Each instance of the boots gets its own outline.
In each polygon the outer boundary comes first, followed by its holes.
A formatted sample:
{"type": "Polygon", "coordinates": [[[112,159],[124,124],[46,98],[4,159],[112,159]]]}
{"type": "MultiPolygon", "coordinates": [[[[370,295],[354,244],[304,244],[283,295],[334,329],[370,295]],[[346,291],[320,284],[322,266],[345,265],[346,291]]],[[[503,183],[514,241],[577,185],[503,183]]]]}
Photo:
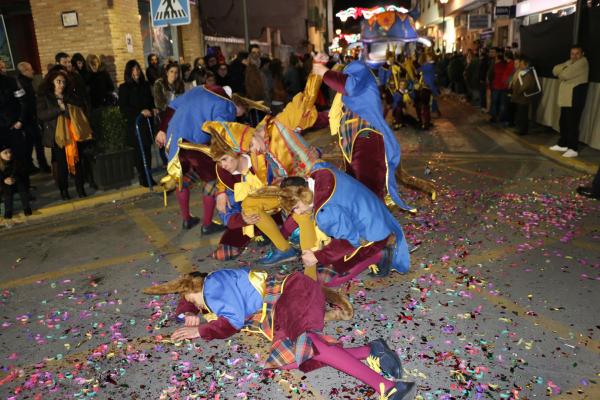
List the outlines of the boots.
{"type": "Polygon", "coordinates": [[[62,200],[69,200],[71,199],[70,195],[68,191],[68,189],[61,189],[60,192],[62,200]]]}

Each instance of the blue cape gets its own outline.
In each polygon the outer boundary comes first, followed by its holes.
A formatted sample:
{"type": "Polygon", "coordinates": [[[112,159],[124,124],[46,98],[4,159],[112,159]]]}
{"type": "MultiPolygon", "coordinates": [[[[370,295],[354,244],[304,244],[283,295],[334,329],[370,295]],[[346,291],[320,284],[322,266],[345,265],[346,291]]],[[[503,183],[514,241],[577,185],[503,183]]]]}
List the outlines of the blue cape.
{"type": "Polygon", "coordinates": [[[395,137],[393,132],[385,120],[383,114],[383,109],[380,94],[375,77],[366,64],[362,61],[353,61],[342,72],[348,76],[345,85],[345,93],[342,98],[343,103],[352,111],[368,122],[372,127],[383,135],[385,148],[386,162],[388,167],[387,176],[387,188],[390,195],[395,204],[405,210],[411,210],[414,208],[407,205],[399,196],[395,174],[396,170],[399,166],[401,157],[399,144],[395,137]]]}
{"type": "Polygon", "coordinates": [[[374,242],[382,240],[393,234],[397,237],[392,262],[392,267],[403,274],[410,269],[410,257],[407,244],[400,224],[385,205],[371,190],[355,179],[340,171],[329,163],[323,162],[315,165],[311,172],[321,169],[327,169],[333,172],[335,176],[334,192],[326,202],[316,211],[315,220],[320,230],[331,237],[348,241],[356,248],[360,247],[363,242],[374,242]]]}
{"type": "Polygon", "coordinates": [[[201,86],[199,86],[180,96],[174,99],[168,106],[176,110],[169,123],[167,136],[170,140],[170,145],[168,157],[170,162],[177,153],[179,139],[183,139],[196,144],[206,144],[210,142],[211,136],[201,129],[205,121],[235,121],[236,115],[236,108],[233,102],[212,92],[201,86]]]}
{"type": "Polygon", "coordinates": [[[263,301],[262,297],[249,280],[249,270],[245,268],[238,269],[226,269],[218,270],[209,274],[205,279],[203,291],[205,304],[211,312],[220,317],[226,318],[233,327],[239,330],[243,327],[246,319],[261,309],[263,301]]]}

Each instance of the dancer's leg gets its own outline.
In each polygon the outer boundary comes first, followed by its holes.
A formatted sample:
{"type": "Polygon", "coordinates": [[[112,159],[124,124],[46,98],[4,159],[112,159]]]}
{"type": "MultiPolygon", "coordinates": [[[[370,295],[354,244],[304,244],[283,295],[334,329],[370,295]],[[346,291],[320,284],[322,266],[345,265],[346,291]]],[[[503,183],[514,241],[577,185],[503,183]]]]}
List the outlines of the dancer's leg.
{"type": "Polygon", "coordinates": [[[328,345],[320,339],[319,335],[312,333],[307,333],[312,341],[315,348],[319,354],[314,357],[314,359],[356,378],[368,385],[379,393],[381,382],[384,385],[386,392],[394,387],[394,382],[386,379],[356,358],[349,352],[345,349],[332,345],[328,345]]]}
{"type": "Polygon", "coordinates": [[[206,227],[210,226],[212,223],[212,219],[216,205],[216,201],[213,195],[203,195],[203,226],[206,227]]]}
{"type": "Polygon", "coordinates": [[[179,204],[182,218],[185,221],[189,220],[191,217],[189,209],[190,193],[189,188],[183,187],[181,190],[177,189],[176,192],[176,197],[179,204]]]}

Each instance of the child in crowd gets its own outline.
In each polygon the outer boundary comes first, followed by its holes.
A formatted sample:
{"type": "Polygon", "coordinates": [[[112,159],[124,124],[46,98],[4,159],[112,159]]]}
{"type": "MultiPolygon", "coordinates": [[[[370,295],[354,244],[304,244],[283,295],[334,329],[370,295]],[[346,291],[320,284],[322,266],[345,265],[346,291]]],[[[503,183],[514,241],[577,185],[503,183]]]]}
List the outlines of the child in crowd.
{"type": "Polygon", "coordinates": [[[33,213],[30,206],[26,175],[26,172],[17,160],[13,159],[13,154],[8,144],[3,141],[0,144],[0,190],[3,196],[5,209],[4,214],[4,219],[12,219],[13,215],[13,201],[15,188],[18,190],[23,208],[24,213],[27,217],[33,213]]]}

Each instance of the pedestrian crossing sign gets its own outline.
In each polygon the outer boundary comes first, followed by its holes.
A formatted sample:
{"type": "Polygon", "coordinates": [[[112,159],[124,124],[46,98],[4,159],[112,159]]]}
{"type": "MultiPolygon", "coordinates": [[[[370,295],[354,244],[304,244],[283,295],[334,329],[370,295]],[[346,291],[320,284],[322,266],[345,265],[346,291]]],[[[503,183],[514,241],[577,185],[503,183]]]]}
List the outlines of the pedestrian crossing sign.
{"type": "Polygon", "coordinates": [[[162,27],[170,25],[183,25],[190,24],[191,20],[189,0],[151,0],[151,13],[152,25],[155,27],[162,27]]]}

